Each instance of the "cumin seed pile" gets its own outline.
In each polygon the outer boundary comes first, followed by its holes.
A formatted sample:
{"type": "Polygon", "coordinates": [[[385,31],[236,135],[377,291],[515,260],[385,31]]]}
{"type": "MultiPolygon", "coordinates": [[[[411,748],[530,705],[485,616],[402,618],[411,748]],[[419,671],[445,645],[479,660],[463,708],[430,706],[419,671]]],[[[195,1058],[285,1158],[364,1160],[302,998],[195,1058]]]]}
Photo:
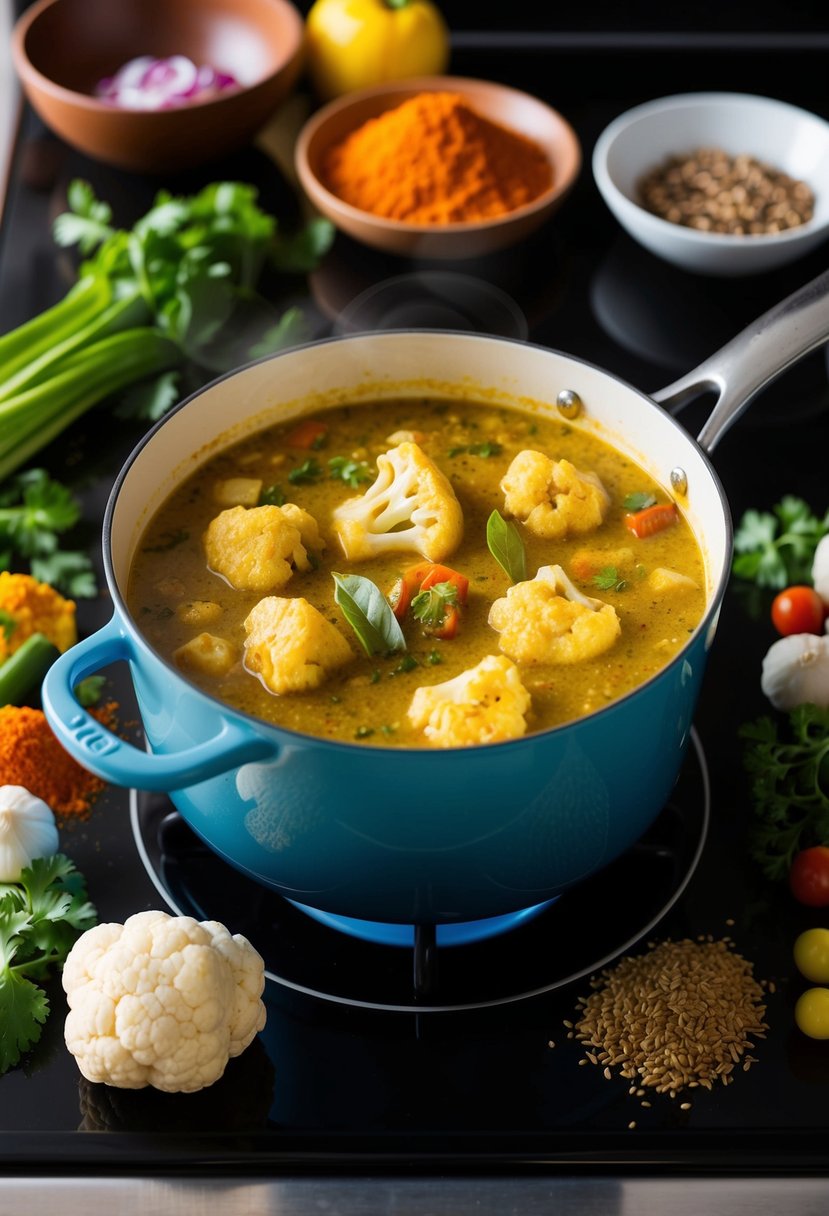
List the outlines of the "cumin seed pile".
{"type": "Polygon", "coordinates": [[[718,1079],[725,1086],[733,1081],[732,1073],[740,1063],[745,1071],[755,1059],[746,1053],[766,1031],[764,991],[753,976],[751,964],[734,951],[727,941],[692,941],[687,939],[653,944],[644,955],[624,957],[614,968],[607,968],[591,981],[592,994],[577,1001],[580,1013],[571,1033],[587,1048],[587,1059],[605,1068],[620,1065],[620,1074],[640,1087],[675,1096],[681,1089],[703,1087],[710,1090],[718,1079]]]}

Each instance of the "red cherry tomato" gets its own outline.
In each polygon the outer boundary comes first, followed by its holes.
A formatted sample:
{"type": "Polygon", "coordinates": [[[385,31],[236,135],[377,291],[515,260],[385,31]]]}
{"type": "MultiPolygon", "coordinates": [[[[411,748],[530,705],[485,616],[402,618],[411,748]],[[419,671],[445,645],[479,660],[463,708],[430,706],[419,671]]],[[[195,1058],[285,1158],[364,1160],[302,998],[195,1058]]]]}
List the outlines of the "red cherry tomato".
{"type": "Polygon", "coordinates": [[[829,906],[829,846],[815,846],[804,850],[796,855],[789,873],[789,882],[792,893],[798,902],[811,907],[822,907],[829,906]]]}
{"type": "Polygon", "coordinates": [[[805,633],[822,634],[826,612],[823,602],[814,589],[805,585],[796,585],[788,588],[780,592],[773,601],[771,609],[772,622],[779,633],[784,636],[805,633]]]}

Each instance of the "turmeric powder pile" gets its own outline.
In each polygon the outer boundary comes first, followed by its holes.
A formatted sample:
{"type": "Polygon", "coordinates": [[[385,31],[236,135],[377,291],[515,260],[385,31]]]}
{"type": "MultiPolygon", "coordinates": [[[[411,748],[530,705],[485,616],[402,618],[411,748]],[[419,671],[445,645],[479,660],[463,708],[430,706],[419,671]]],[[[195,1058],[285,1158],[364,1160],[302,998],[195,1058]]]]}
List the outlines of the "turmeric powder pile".
{"type": "Polygon", "coordinates": [[[323,160],[321,178],[328,189],[350,205],[383,217],[418,224],[441,224],[482,221],[502,216],[533,201],[551,186],[553,178],[551,165],[540,145],[481,116],[458,95],[448,92],[425,92],[368,121],[331,148],[323,160]]]}
{"type": "Polygon", "coordinates": [[[52,587],[26,574],[3,571],[0,575],[0,662],[19,649],[28,638],[37,632],[44,634],[62,653],[77,642],[77,631],[75,615],[76,607],[73,601],[65,599],[52,587]]]}
{"type": "MultiPolygon", "coordinates": [[[[0,785],[20,785],[48,804],[58,818],[71,816],[84,817],[89,813],[93,799],[104,787],[105,783],[80,765],[64,749],[52,731],[42,711],[31,707],[8,705],[0,708],[0,785]]],[[[115,703],[110,703],[93,712],[102,723],[109,726],[114,719],[115,703]]]]}

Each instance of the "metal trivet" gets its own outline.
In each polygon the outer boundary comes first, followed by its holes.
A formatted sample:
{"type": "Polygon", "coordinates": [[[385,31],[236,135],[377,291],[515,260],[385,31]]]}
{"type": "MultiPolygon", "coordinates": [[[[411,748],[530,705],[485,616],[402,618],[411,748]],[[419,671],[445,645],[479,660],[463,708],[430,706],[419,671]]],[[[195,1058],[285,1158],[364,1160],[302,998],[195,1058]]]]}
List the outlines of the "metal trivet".
{"type": "Polygon", "coordinates": [[[531,919],[497,936],[468,944],[437,948],[434,926],[415,926],[414,950],[363,941],[315,921],[274,892],[235,870],[197,837],[164,795],[130,791],[131,824],[139,855],[159,893],[172,912],[223,922],[232,932],[245,934],[264,958],[268,980],[297,993],[357,1008],[410,1013],[464,1011],[508,1004],[545,994],[594,972],[641,940],[676,903],[696,869],[709,828],[710,792],[706,762],[698,736],[693,730],[688,754],[670,800],[644,837],[608,867],[573,887],[531,919]]]}

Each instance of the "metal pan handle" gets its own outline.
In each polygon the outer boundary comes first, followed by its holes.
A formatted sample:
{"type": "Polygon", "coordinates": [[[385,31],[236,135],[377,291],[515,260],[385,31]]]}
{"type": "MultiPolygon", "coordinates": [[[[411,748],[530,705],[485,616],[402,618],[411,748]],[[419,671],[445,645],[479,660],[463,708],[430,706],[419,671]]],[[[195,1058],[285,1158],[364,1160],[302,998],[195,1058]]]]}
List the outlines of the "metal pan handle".
{"type": "Polygon", "coordinates": [[[714,390],[719,396],[697,439],[701,447],[710,453],[728,429],[744,411],[757,393],[784,371],[829,338],[829,269],[765,313],[741,333],[692,371],[651,396],[671,413],[675,413],[703,390],[714,390]]]}

